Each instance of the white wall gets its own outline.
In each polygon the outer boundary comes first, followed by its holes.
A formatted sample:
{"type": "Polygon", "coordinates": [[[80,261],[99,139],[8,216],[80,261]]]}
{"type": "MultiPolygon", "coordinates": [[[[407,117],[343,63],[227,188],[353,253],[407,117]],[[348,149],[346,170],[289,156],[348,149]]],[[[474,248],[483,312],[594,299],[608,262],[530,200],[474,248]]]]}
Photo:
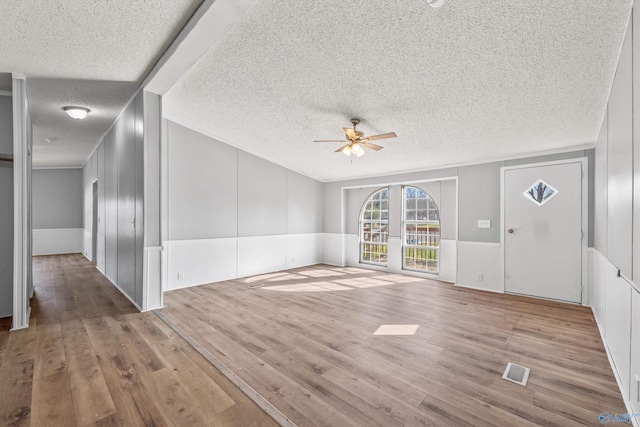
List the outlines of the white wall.
{"type": "Polygon", "coordinates": [[[322,262],[322,222],[323,187],[321,183],[237,149],[198,132],[169,121],[166,124],[166,190],[164,228],[168,232],[163,242],[164,252],[163,282],[168,290],[242,277],[322,262]]]}
{"type": "Polygon", "coordinates": [[[33,256],[74,253],[81,253],[83,249],[83,222],[82,218],[83,210],[83,171],[80,167],[69,169],[34,169],[32,173],[33,231],[33,256]]]}
{"type": "MultiPolygon", "coordinates": [[[[593,168],[593,150],[580,150],[572,152],[532,157],[475,165],[369,178],[324,183],[324,223],[323,262],[336,265],[351,265],[367,268],[374,268],[392,272],[401,272],[400,228],[399,222],[390,228],[389,251],[394,251],[396,256],[390,255],[388,267],[373,267],[358,261],[358,216],[363,202],[373,190],[391,184],[390,199],[390,208],[398,209],[396,213],[390,211],[390,217],[401,215],[399,200],[401,196],[400,185],[432,180],[427,191],[432,193],[441,209],[442,233],[442,263],[444,267],[440,275],[432,276],[427,274],[423,276],[454,282],[458,285],[491,291],[503,292],[500,274],[500,167],[585,157],[590,160],[589,169],[593,168]],[[481,220],[490,220],[491,228],[479,228],[477,222],[481,220]]],[[[593,215],[590,211],[589,221],[592,230],[593,215]]],[[[588,182],[593,185],[591,174],[588,182]]]]}
{"type": "MultiPolygon", "coordinates": [[[[590,256],[590,277],[592,289],[592,308],[629,412],[640,414],[640,280],[640,220],[640,109],[640,9],[634,8],[633,13],[636,30],[633,38],[630,24],[625,38],[595,152],[595,199],[594,248],[590,256]]],[[[633,423],[640,425],[636,416],[633,423]]]]}

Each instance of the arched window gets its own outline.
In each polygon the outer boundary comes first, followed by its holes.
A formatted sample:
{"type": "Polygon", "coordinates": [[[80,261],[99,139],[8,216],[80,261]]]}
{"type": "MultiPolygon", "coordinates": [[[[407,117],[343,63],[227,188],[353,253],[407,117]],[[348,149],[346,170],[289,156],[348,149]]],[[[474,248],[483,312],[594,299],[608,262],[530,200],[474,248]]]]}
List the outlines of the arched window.
{"type": "Polygon", "coordinates": [[[439,267],[440,225],[438,207],[428,194],[422,190],[414,187],[406,186],[403,190],[403,221],[403,269],[422,271],[433,273],[438,273],[439,267]]]}
{"type": "Polygon", "coordinates": [[[389,188],[383,188],[372,194],[363,205],[360,218],[360,261],[364,263],[368,263],[387,266],[388,220],[389,188]]]}

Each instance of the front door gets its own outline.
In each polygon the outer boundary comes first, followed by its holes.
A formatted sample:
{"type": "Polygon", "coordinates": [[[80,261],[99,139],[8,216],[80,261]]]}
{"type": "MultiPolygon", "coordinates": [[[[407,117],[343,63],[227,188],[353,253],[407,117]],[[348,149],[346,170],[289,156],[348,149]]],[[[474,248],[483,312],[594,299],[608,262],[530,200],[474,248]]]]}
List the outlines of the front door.
{"type": "Polygon", "coordinates": [[[520,294],[576,303],[581,303],[582,285],[582,162],[543,166],[536,166],[505,170],[504,175],[504,196],[505,292],[520,294]]]}

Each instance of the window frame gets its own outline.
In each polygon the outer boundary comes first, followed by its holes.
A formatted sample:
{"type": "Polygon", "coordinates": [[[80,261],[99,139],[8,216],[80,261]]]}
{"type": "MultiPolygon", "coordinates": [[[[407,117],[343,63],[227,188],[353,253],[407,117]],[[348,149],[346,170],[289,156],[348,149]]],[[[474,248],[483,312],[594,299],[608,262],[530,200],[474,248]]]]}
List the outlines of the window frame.
{"type": "Polygon", "coordinates": [[[358,226],[359,248],[359,263],[366,264],[382,267],[388,267],[388,251],[389,229],[389,210],[390,205],[389,200],[390,186],[385,186],[373,191],[365,200],[360,210],[358,226]],[[386,210],[387,214],[387,218],[382,220],[382,214],[379,219],[370,218],[366,219],[364,218],[367,207],[370,202],[373,204],[376,200],[373,198],[378,194],[386,190],[387,194],[387,198],[379,201],[386,200],[387,206],[386,210]],[[386,235],[386,240],[377,242],[373,241],[374,228],[374,224],[379,224],[379,226],[377,234],[386,235]],[[371,224],[371,228],[367,231],[371,235],[370,240],[365,240],[365,234],[367,233],[364,229],[364,224],[371,224]],[[372,260],[372,254],[377,254],[378,260],[380,259],[380,255],[384,254],[386,259],[384,262],[372,260]],[[365,251],[365,245],[370,245],[370,249],[367,253],[370,255],[368,260],[364,257],[365,251]],[[376,251],[372,250],[372,246],[377,246],[376,251]],[[381,232],[385,227],[386,224],[386,232],[381,232]]]}
{"type": "MultiPolygon", "coordinates": [[[[441,223],[440,218],[439,207],[431,196],[424,190],[412,185],[401,185],[402,197],[402,208],[401,225],[402,229],[401,236],[401,246],[402,270],[438,275],[440,271],[441,223]],[[437,237],[437,246],[410,244],[407,243],[407,225],[421,225],[437,225],[438,230],[437,237]],[[427,195],[427,220],[417,219],[407,219],[407,188],[412,188],[427,195]],[[407,249],[413,249],[414,251],[423,250],[427,251],[426,258],[425,269],[418,268],[407,266],[407,249]],[[429,251],[435,251],[436,267],[435,271],[428,269],[429,263],[429,251]],[[428,219],[431,215],[432,210],[436,212],[437,220],[428,219]],[[432,204],[434,209],[430,208],[432,204]]],[[[416,204],[416,214],[418,210],[416,204]]]]}

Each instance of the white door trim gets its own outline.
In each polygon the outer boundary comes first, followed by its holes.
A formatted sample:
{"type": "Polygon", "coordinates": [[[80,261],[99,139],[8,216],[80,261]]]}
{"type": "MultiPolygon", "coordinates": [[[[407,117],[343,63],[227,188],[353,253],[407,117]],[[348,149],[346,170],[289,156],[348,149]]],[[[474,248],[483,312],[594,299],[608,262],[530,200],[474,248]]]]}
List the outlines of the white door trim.
{"type": "Polygon", "coordinates": [[[504,242],[505,194],[505,172],[509,170],[540,167],[564,164],[581,163],[582,179],[582,239],[581,243],[582,249],[582,266],[581,283],[582,287],[581,300],[582,305],[590,305],[590,289],[588,289],[588,259],[587,257],[588,245],[588,161],[587,157],[578,158],[546,162],[501,167],[500,172],[500,245],[499,288],[504,294],[505,290],[505,246],[504,242]]]}

